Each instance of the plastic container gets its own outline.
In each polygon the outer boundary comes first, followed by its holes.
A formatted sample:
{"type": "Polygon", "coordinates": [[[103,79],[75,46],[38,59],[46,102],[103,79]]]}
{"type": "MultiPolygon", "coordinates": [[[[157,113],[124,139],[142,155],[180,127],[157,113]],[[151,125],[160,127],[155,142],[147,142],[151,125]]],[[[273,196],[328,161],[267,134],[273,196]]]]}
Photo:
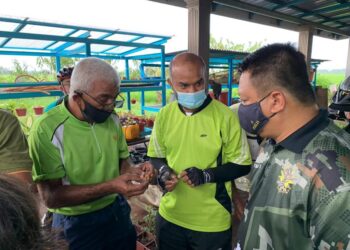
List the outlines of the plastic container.
{"type": "Polygon", "coordinates": [[[33,108],[35,115],[42,115],[44,111],[44,107],[42,106],[35,106],[37,107],[33,107],[33,108]]]}

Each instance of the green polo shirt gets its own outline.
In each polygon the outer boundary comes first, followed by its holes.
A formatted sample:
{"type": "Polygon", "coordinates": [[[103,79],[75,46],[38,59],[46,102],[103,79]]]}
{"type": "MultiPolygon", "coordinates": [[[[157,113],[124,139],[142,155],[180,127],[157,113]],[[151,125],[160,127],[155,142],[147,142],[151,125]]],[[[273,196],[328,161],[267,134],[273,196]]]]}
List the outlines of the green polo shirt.
{"type": "Polygon", "coordinates": [[[350,135],[327,119],[327,111],[321,111],[314,119],[278,144],[271,141],[264,146],[253,167],[251,174],[251,189],[249,202],[245,210],[245,215],[239,230],[239,243],[241,249],[293,249],[297,250],[310,249],[349,249],[350,243],[350,135]]]}
{"type": "MultiPolygon", "coordinates": [[[[241,128],[237,116],[228,107],[217,101],[207,98],[200,111],[189,116],[182,111],[177,101],[171,103],[161,109],[156,119],[149,145],[148,153],[149,157],[165,158],[169,166],[178,174],[187,168],[194,166],[201,169],[215,168],[220,160],[223,164],[230,162],[242,165],[251,165],[250,154],[246,137],[241,128]]],[[[208,232],[219,232],[229,229],[231,225],[231,213],[230,209],[231,203],[231,183],[209,183],[195,187],[190,187],[180,180],[175,189],[162,197],[159,210],[160,215],[169,221],[182,227],[197,231],[208,232]]]]}
{"type": "Polygon", "coordinates": [[[32,162],[29,156],[28,147],[27,141],[25,136],[22,131],[20,124],[17,118],[9,112],[4,110],[0,110],[0,173],[11,173],[25,171],[31,171],[32,166],[32,162]]]}
{"type": "MultiPolygon", "coordinates": [[[[33,160],[33,179],[37,182],[48,180],[62,179],[64,185],[79,185],[96,184],[108,181],[119,176],[119,160],[127,158],[129,155],[126,142],[117,116],[113,114],[103,123],[91,125],[74,117],[68,110],[63,101],[63,103],[44,114],[36,121],[31,130],[29,138],[30,154],[33,160]]],[[[49,209],[53,212],[66,215],[78,215],[98,210],[110,204],[114,201],[116,195],[112,194],[84,204],[70,207],[63,207],[56,209],[49,209]]]]}

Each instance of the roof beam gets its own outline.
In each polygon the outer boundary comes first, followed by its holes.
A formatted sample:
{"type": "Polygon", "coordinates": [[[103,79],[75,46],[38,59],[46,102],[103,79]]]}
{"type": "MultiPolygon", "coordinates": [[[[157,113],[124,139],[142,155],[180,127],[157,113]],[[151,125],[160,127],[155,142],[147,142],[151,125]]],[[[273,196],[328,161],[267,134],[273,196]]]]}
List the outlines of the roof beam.
{"type": "MultiPolygon", "coordinates": [[[[142,50],[141,48],[134,48],[136,49],[132,49],[124,52],[120,54],[117,55],[121,56],[125,56],[131,53],[135,53],[142,50]]],[[[167,41],[167,39],[161,39],[163,40],[159,40],[152,43],[150,44],[155,44],[160,45],[165,44],[163,43],[167,41]]]]}
{"type": "Polygon", "coordinates": [[[236,0],[215,0],[213,1],[222,5],[230,8],[239,9],[239,10],[252,12],[263,16],[271,17],[277,19],[286,21],[292,23],[303,25],[310,25],[318,29],[332,33],[345,36],[350,36],[350,32],[338,30],[338,29],[330,27],[320,24],[309,21],[295,17],[290,16],[277,12],[265,9],[266,8],[259,7],[246,3],[241,2],[236,0]]]}
{"type": "Polygon", "coordinates": [[[299,17],[304,17],[308,16],[313,15],[324,13],[331,12],[337,10],[341,8],[345,8],[350,6],[350,3],[345,3],[341,4],[337,4],[330,6],[322,8],[317,9],[309,12],[307,12],[304,14],[299,15],[299,17]]]}
{"type": "Polygon", "coordinates": [[[344,15],[342,16],[332,17],[331,19],[320,22],[323,24],[324,23],[332,22],[348,18],[350,18],[350,15],[344,15]]]}
{"type": "MultiPolygon", "coordinates": [[[[108,51],[116,48],[120,46],[113,46],[100,52],[101,53],[103,53],[108,52],[108,51]]],[[[136,37],[127,41],[128,42],[132,42],[140,39],[144,37],[143,36],[140,36],[136,37]]]]}
{"type": "Polygon", "coordinates": [[[274,10],[275,10],[287,7],[292,6],[299,3],[304,2],[308,2],[304,0],[293,0],[295,1],[291,1],[287,3],[281,4],[277,4],[279,5],[271,9],[274,10]]]}
{"type": "MultiPolygon", "coordinates": [[[[94,28],[90,27],[79,26],[60,24],[35,21],[25,19],[26,24],[33,25],[37,25],[47,27],[63,28],[70,29],[79,29],[83,30],[101,32],[105,32],[109,33],[111,32],[115,34],[130,35],[143,35],[147,37],[162,38],[166,37],[168,36],[156,35],[154,35],[141,33],[131,32],[121,31],[118,29],[113,30],[109,29],[94,28]]],[[[0,21],[5,22],[9,22],[20,23],[24,22],[24,20],[12,18],[0,17],[0,21]]],[[[169,39],[172,37],[167,37],[169,38],[169,39]]]]}
{"type": "MultiPolygon", "coordinates": [[[[22,30],[25,26],[26,24],[26,20],[27,22],[28,18],[25,18],[22,23],[21,23],[12,31],[14,32],[18,32],[22,30]]],[[[12,38],[8,38],[4,40],[0,45],[0,47],[2,47],[6,45],[10,40],[12,38]]]]}
{"type": "MultiPolygon", "coordinates": [[[[291,6],[288,8],[304,13],[308,13],[310,12],[302,8],[295,6],[291,6]]],[[[279,0],[266,0],[266,1],[276,4],[283,4],[283,1],[279,0]]],[[[330,20],[332,19],[328,17],[320,14],[315,14],[315,16],[321,18],[325,20],[330,20]]],[[[338,22],[340,21],[336,22],[339,23],[341,25],[346,25],[342,22],[338,22]]]]}
{"type": "MultiPolygon", "coordinates": [[[[58,53],[67,48],[70,47],[70,46],[76,44],[73,42],[67,42],[54,49],[55,53],[58,53]]],[[[85,32],[81,34],[78,36],[76,37],[81,38],[88,38],[90,36],[90,32],[88,31],[86,32],[85,32]]]]}
{"type": "Polygon", "coordinates": [[[59,36],[51,35],[46,35],[26,33],[17,33],[4,31],[0,31],[0,37],[12,38],[25,39],[36,40],[57,41],[67,42],[84,43],[98,44],[111,45],[130,46],[143,48],[152,48],[159,49],[163,46],[159,45],[151,44],[136,43],[132,43],[120,41],[106,40],[102,40],[86,38],[72,37],[59,36]]]}
{"type": "MultiPolygon", "coordinates": [[[[65,36],[69,36],[77,32],[79,30],[72,30],[72,31],[65,35],[65,36]]],[[[47,49],[51,46],[57,43],[59,41],[55,41],[51,43],[44,48],[45,49],[47,49]]]]}

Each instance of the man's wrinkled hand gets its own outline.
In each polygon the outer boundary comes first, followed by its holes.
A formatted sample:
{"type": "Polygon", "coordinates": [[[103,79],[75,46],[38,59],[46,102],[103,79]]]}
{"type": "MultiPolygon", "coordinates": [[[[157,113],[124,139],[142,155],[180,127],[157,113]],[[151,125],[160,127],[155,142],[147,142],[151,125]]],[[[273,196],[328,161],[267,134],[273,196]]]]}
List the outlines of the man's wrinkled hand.
{"type": "Polygon", "coordinates": [[[173,174],[171,175],[169,180],[165,181],[165,189],[169,192],[173,191],[175,188],[178,182],[178,177],[177,179],[176,175],[173,174]]]}
{"type": "Polygon", "coordinates": [[[178,179],[175,173],[169,166],[165,165],[163,165],[159,170],[158,176],[157,178],[159,186],[164,190],[162,191],[166,191],[170,192],[174,190],[177,184],[178,180],[178,179]]]}
{"type": "Polygon", "coordinates": [[[138,165],[138,166],[142,171],[141,178],[142,178],[146,181],[150,182],[153,178],[155,175],[155,171],[152,164],[149,162],[145,162],[138,165]]]}
{"type": "Polygon", "coordinates": [[[145,191],[148,187],[148,181],[146,181],[138,174],[130,173],[126,173],[114,179],[111,182],[113,189],[117,193],[121,194],[127,197],[130,197],[139,195],[145,192],[145,191]]]}

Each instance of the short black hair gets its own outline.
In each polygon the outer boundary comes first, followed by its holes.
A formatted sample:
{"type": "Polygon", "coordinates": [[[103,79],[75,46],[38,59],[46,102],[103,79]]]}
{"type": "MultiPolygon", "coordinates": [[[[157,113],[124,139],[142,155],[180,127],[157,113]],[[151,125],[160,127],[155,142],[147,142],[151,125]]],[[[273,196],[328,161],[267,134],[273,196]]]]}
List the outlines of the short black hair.
{"type": "Polygon", "coordinates": [[[265,94],[273,88],[277,86],[285,89],[300,102],[307,105],[311,105],[316,103],[316,100],[314,92],[310,83],[304,55],[289,43],[285,44],[276,43],[274,44],[268,45],[261,48],[246,57],[240,65],[238,71],[241,73],[248,71],[251,75],[253,84],[257,89],[258,93],[265,94]]]}

